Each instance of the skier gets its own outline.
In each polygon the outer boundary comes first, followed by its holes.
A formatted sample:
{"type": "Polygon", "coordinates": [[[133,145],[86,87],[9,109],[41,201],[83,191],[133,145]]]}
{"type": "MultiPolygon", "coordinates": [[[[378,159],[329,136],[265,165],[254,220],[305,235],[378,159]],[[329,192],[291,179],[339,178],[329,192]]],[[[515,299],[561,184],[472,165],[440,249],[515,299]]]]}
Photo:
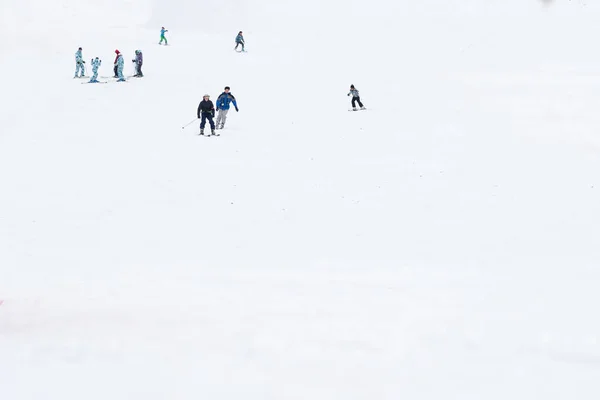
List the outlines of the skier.
{"type": "Polygon", "coordinates": [[[143,55],[141,51],[142,50],[135,50],[136,57],[133,61],[136,65],[136,74],[132,76],[137,77],[143,77],[142,69],[143,59],[143,55]]]}
{"type": "Polygon", "coordinates": [[[216,123],[218,129],[223,129],[226,121],[228,112],[230,108],[230,104],[232,103],[237,113],[239,111],[235,97],[230,93],[230,87],[226,86],[223,93],[217,98],[217,107],[218,115],[216,123]]]}
{"type": "Polygon", "coordinates": [[[166,27],[162,27],[161,30],[161,37],[159,43],[160,46],[164,40],[166,46],[167,44],[168,46],[168,42],[165,36],[165,33],[169,31],[164,28],[166,27]]]}
{"type": "Polygon", "coordinates": [[[117,64],[120,53],[119,49],[115,50],[116,56],[114,62],[114,78],[119,78],[118,73],[118,66],[117,64]]]}
{"type": "Polygon", "coordinates": [[[211,134],[218,136],[215,132],[215,124],[213,119],[215,114],[215,108],[208,94],[205,94],[202,101],[200,103],[197,112],[198,119],[202,118],[201,119],[200,130],[200,135],[204,135],[204,130],[206,123],[207,118],[211,128],[211,134]]]}
{"type": "Polygon", "coordinates": [[[101,64],[101,60],[97,57],[96,58],[91,60],[91,63],[93,75],[89,82],[90,83],[98,83],[97,76],[98,78],[98,70],[101,64]]]}
{"type": "Polygon", "coordinates": [[[240,31],[236,37],[235,42],[236,40],[236,44],[235,48],[236,52],[239,45],[243,46],[241,51],[244,52],[245,50],[245,42],[244,40],[242,31],[240,31]]]}
{"type": "Polygon", "coordinates": [[[359,92],[355,87],[353,84],[350,87],[350,91],[348,94],[348,96],[352,95],[352,103],[353,111],[357,111],[356,104],[357,102],[360,107],[362,111],[366,109],[360,99],[359,92]]]}
{"type": "Polygon", "coordinates": [[[119,50],[115,50],[116,55],[117,53],[116,62],[116,69],[118,80],[116,81],[120,82],[124,82],[125,80],[124,76],[123,75],[124,62],[123,57],[119,50]]]}
{"type": "Polygon", "coordinates": [[[80,78],[84,77],[85,71],[84,63],[85,63],[82,56],[82,49],[80,46],[75,54],[76,60],[76,69],[74,78],[80,78]],[[78,76],[79,71],[80,75],[78,76]]]}

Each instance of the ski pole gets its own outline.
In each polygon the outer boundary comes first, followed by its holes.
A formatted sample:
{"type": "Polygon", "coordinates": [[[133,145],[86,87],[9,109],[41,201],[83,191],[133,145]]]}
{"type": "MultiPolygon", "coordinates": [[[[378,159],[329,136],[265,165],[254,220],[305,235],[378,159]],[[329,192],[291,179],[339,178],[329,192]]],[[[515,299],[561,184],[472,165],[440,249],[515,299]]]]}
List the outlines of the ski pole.
{"type": "Polygon", "coordinates": [[[195,118],[195,119],[191,121],[187,124],[183,126],[182,125],[182,129],[183,129],[190,125],[196,121],[197,121],[198,118],[195,118]]]}

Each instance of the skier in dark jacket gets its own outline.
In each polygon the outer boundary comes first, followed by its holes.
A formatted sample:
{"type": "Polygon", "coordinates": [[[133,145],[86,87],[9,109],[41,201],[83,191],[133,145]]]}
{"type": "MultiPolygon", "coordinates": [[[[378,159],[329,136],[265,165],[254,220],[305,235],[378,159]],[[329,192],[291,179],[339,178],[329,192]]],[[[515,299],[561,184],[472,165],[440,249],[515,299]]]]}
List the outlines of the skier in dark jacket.
{"type": "Polygon", "coordinates": [[[215,108],[208,94],[205,94],[202,101],[199,105],[197,113],[198,118],[201,118],[200,131],[200,135],[204,135],[204,130],[206,123],[207,118],[211,128],[211,134],[219,136],[215,132],[215,126],[213,118],[215,114],[215,108]]]}
{"type": "Polygon", "coordinates": [[[243,46],[241,51],[244,52],[245,50],[245,41],[243,37],[243,33],[241,30],[236,37],[235,41],[236,43],[235,50],[237,51],[239,45],[243,46]]]}
{"type": "Polygon", "coordinates": [[[137,77],[143,77],[142,69],[143,61],[143,55],[141,51],[142,50],[135,50],[135,51],[136,58],[131,61],[135,63],[136,70],[136,74],[132,76],[137,77]]]}

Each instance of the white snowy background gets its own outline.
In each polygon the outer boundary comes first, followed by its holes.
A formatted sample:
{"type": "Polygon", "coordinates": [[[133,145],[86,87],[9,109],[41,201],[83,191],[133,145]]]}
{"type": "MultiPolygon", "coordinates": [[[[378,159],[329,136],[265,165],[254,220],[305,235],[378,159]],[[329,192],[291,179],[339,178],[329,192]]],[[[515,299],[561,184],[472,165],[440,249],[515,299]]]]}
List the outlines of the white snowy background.
{"type": "Polygon", "coordinates": [[[0,0],[0,302],[0,400],[344,399],[593,400],[600,399],[600,52],[600,4],[591,1],[479,0],[308,0],[150,1],[0,0]],[[98,55],[103,61],[100,76],[111,75],[115,48],[124,52],[128,76],[135,48],[145,52],[144,78],[123,84],[85,85],[74,79],[74,52],[81,45],[86,62],[98,55]],[[199,137],[197,123],[182,131],[181,126],[193,119],[203,93],[216,97],[227,84],[238,99],[240,112],[232,112],[221,138],[199,137]],[[369,111],[349,113],[348,86],[354,83],[369,111]],[[233,40],[239,29],[245,32],[248,54],[235,54],[233,40]],[[170,47],[157,46],[162,25],[169,29],[170,47]]]}

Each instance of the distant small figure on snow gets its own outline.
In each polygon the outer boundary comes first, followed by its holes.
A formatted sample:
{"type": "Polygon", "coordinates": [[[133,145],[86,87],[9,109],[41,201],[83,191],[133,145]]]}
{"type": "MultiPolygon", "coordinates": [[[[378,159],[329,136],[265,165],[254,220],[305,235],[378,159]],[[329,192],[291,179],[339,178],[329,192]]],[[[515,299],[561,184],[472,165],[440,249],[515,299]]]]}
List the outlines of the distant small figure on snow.
{"type": "Polygon", "coordinates": [[[235,97],[230,93],[230,87],[226,86],[223,93],[217,98],[217,108],[218,114],[216,124],[216,129],[223,129],[226,121],[228,112],[230,108],[230,104],[232,103],[237,113],[239,111],[235,97]]]}
{"type": "Polygon", "coordinates": [[[115,50],[116,56],[115,55],[114,65],[114,69],[113,67],[114,73],[114,78],[119,78],[118,73],[118,67],[117,63],[120,53],[119,49],[115,50]]]}
{"type": "Polygon", "coordinates": [[[97,76],[98,78],[98,70],[101,65],[101,61],[98,56],[94,58],[96,59],[92,59],[91,62],[92,69],[93,75],[89,82],[90,83],[98,83],[97,76]]]}
{"type": "Polygon", "coordinates": [[[83,59],[82,53],[82,49],[80,46],[75,54],[76,62],[76,69],[74,78],[80,78],[84,77],[85,71],[85,65],[84,67],[85,62],[83,59]]]}
{"type": "Polygon", "coordinates": [[[238,51],[237,50],[239,45],[243,46],[241,51],[244,52],[245,50],[245,42],[243,37],[243,33],[241,30],[236,37],[235,42],[236,40],[236,45],[234,50],[238,51]]]}
{"type": "Polygon", "coordinates": [[[165,36],[165,33],[169,31],[164,28],[166,27],[162,27],[161,30],[161,35],[160,40],[158,44],[161,45],[162,45],[163,40],[165,43],[165,45],[168,45],[168,42],[165,36]]]}
{"type": "Polygon", "coordinates": [[[206,120],[208,120],[210,124],[211,130],[211,134],[219,136],[215,132],[215,124],[213,119],[215,114],[215,108],[208,94],[205,94],[202,101],[200,103],[197,112],[198,119],[201,119],[200,130],[200,135],[204,135],[204,129],[206,124],[206,120]]]}
{"type": "Polygon", "coordinates": [[[360,99],[359,92],[355,87],[353,84],[350,87],[350,91],[348,94],[348,96],[352,95],[352,107],[353,111],[357,111],[356,104],[357,102],[360,107],[361,111],[366,109],[360,99]]]}
{"type": "Polygon", "coordinates": [[[125,79],[123,75],[124,64],[124,60],[122,55],[119,50],[115,50],[116,55],[117,54],[115,63],[116,75],[118,79],[117,81],[119,82],[123,82],[126,80],[125,79]]]}
{"type": "Polygon", "coordinates": [[[135,67],[136,73],[132,76],[137,77],[143,77],[142,69],[143,61],[143,55],[141,51],[142,50],[135,50],[135,51],[136,58],[131,61],[135,63],[135,67]]]}

